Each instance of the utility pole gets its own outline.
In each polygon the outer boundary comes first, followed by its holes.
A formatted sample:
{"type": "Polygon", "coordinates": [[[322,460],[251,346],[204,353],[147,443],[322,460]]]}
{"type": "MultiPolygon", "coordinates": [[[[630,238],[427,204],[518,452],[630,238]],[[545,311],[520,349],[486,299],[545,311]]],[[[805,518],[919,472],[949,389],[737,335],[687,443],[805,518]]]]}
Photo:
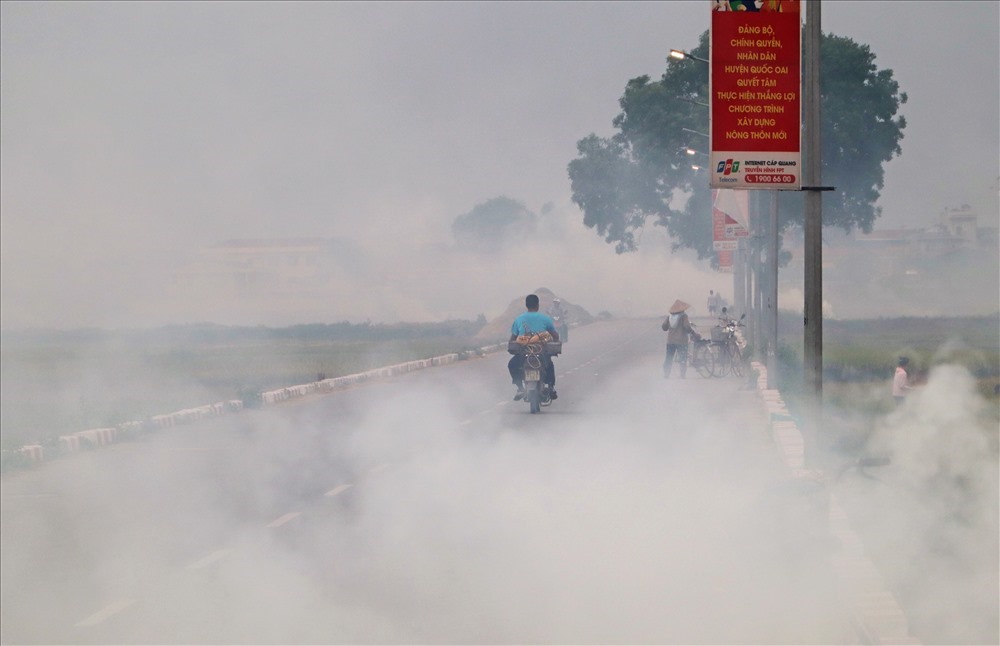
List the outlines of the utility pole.
{"type": "Polygon", "coordinates": [[[764,312],[763,303],[763,290],[764,276],[762,270],[762,257],[765,252],[764,242],[765,222],[763,206],[765,191],[755,191],[754,195],[755,199],[753,230],[752,234],[754,243],[753,266],[753,287],[752,292],[753,296],[752,307],[753,317],[752,340],[755,358],[761,359],[763,347],[763,332],[764,328],[763,321],[764,312]]]}
{"type": "Polygon", "coordinates": [[[739,318],[739,312],[746,312],[746,238],[740,238],[736,239],[737,248],[733,253],[733,258],[734,300],[730,307],[729,316],[732,318],[739,318]]]}
{"type": "MultiPolygon", "coordinates": [[[[822,319],[823,292],[822,287],[822,211],[821,192],[829,189],[820,185],[822,181],[821,145],[820,64],[821,26],[821,0],[809,0],[806,4],[804,47],[805,52],[803,106],[803,142],[805,146],[805,158],[802,190],[806,191],[805,197],[804,254],[804,350],[803,379],[814,430],[821,425],[823,406],[822,372],[823,368],[822,353],[823,348],[822,319]]],[[[810,462],[810,453],[815,454],[815,445],[811,450],[807,439],[806,460],[810,462]]],[[[819,431],[812,433],[814,443],[819,439],[819,431]]]]}
{"type": "Polygon", "coordinates": [[[768,232],[767,271],[768,279],[767,283],[768,337],[766,352],[767,384],[767,389],[777,389],[777,363],[776,359],[778,330],[778,203],[779,191],[770,191],[770,212],[768,232]]]}
{"type": "MultiPolygon", "coordinates": [[[[759,238],[759,212],[753,215],[755,221],[753,237],[751,239],[750,265],[748,273],[748,320],[752,318],[751,326],[748,330],[756,352],[759,347],[757,336],[757,315],[758,309],[757,289],[759,278],[759,259],[760,255],[759,238]]],[[[758,197],[761,191],[754,191],[754,196],[758,197]]]]}

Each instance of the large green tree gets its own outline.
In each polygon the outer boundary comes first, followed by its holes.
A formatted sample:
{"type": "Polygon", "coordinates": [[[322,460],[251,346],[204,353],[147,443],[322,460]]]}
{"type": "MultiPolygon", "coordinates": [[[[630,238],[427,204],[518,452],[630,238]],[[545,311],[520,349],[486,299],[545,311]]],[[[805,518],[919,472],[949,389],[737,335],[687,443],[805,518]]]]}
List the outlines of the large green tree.
{"type": "MultiPolygon", "coordinates": [[[[708,71],[706,63],[693,58],[677,61],[671,58],[659,82],[642,75],[629,81],[619,102],[622,111],[611,122],[618,131],[608,139],[591,134],[577,143],[579,156],[568,164],[574,201],[584,212],[584,223],[598,232],[621,253],[636,250],[636,233],[649,218],[669,231],[675,248],[693,248],[703,258],[712,256],[712,233],[707,172],[692,167],[707,161],[701,152],[692,157],[685,149],[707,151],[708,113],[708,71]]],[[[847,38],[824,34],[821,43],[821,98],[823,183],[837,188],[824,196],[824,224],[850,230],[856,227],[869,233],[881,210],[874,205],[884,184],[883,164],[902,152],[900,146],[906,121],[897,111],[906,100],[890,70],[878,70],[869,47],[847,38]]],[[[802,220],[802,199],[798,192],[782,199],[781,227],[802,220]]],[[[708,59],[708,31],[691,53],[701,59],[708,59]]]]}
{"type": "Polygon", "coordinates": [[[452,224],[452,233],[457,244],[465,249],[482,253],[495,253],[508,244],[532,235],[536,230],[539,218],[522,203],[509,197],[501,196],[476,205],[470,212],[456,217],[452,224]]]}

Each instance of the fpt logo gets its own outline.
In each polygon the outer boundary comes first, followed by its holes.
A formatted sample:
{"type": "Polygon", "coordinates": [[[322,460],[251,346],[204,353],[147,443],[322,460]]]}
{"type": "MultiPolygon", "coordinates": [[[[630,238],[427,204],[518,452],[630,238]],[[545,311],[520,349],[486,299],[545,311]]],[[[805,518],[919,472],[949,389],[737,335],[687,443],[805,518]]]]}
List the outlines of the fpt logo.
{"type": "Polygon", "coordinates": [[[732,159],[726,159],[728,160],[718,162],[717,173],[724,175],[729,175],[733,173],[738,173],[740,162],[732,159]]]}

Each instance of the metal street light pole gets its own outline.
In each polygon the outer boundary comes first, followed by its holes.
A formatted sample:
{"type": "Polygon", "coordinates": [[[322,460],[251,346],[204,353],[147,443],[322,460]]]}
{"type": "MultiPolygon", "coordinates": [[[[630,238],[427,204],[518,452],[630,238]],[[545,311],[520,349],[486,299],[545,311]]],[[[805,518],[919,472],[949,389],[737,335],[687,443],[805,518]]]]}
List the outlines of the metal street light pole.
{"type": "Polygon", "coordinates": [[[820,80],[821,0],[811,0],[806,5],[805,34],[805,79],[803,97],[804,108],[803,139],[806,151],[803,177],[805,194],[804,253],[804,336],[803,379],[812,421],[812,442],[806,441],[806,462],[810,462],[815,453],[819,433],[815,430],[821,425],[823,402],[822,379],[822,349],[823,345],[822,328],[822,198],[821,191],[827,187],[821,187],[820,80]]]}
{"type": "Polygon", "coordinates": [[[768,276],[767,295],[767,305],[769,314],[768,323],[768,339],[766,353],[767,389],[777,389],[776,373],[777,369],[776,357],[778,332],[778,240],[778,201],[779,191],[771,191],[770,212],[768,234],[767,272],[768,276]]]}
{"type": "MultiPolygon", "coordinates": [[[[755,222],[754,209],[754,199],[749,199],[748,204],[750,211],[747,215],[751,238],[737,238],[737,249],[733,252],[734,310],[729,314],[747,313],[750,337],[754,342],[754,351],[759,353],[760,343],[759,336],[761,327],[759,318],[761,309],[760,286],[760,273],[757,268],[760,257],[760,244],[751,237],[760,234],[754,232],[755,227],[759,232],[760,224],[755,222]]],[[[671,49],[668,57],[675,60],[694,59],[710,66],[710,61],[682,50],[671,49]]],[[[707,138],[711,138],[707,134],[685,128],[681,130],[707,138]]],[[[708,104],[686,99],[682,99],[690,102],[709,107],[708,104]]]]}
{"type": "Polygon", "coordinates": [[[752,231],[753,249],[751,274],[752,282],[752,298],[750,305],[751,314],[748,320],[751,326],[749,330],[753,345],[753,353],[755,357],[761,357],[763,323],[762,318],[762,276],[761,265],[763,252],[764,226],[763,191],[755,191],[754,198],[755,203],[752,212],[752,231]]]}
{"type": "MultiPolygon", "coordinates": [[[[754,274],[752,258],[759,258],[759,249],[755,254],[752,246],[746,238],[737,238],[737,249],[733,252],[734,307],[731,316],[737,312],[746,312],[748,306],[759,306],[760,301],[754,297],[759,278],[755,281],[754,274]]],[[[669,53],[669,59],[680,60],[691,58],[710,66],[710,61],[687,52],[683,50],[671,49],[669,53]]],[[[708,134],[682,127],[682,130],[705,138],[710,139],[708,134]]],[[[709,104],[688,99],[682,97],[682,100],[709,108],[709,104]]],[[[701,170],[700,166],[694,165],[693,170],[701,170]]],[[[693,154],[692,149],[688,149],[688,154],[693,154]]],[[[754,318],[751,313],[751,325],[754,318]]]]}

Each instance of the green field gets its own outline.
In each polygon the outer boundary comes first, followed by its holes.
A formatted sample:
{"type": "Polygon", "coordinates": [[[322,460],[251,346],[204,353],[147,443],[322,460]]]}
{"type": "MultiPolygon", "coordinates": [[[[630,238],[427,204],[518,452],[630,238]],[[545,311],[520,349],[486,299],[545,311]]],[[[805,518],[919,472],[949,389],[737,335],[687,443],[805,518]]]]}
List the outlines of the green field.
{"type": "MultiPolygon", "coordinates": [[[[77,330],[4,333],[2,347],[2,399],[0,433],[3,448],[11,449],[89,428],[107,426],[225,400],[242,399],[250,405],[261,391],[351,374],[391,364],[478,348],[473,336],[486,322],[482,320],[423,324],[376,325],[343,323],[282,328],[247,328],[206,325],[179,326],[140,331],[77,330]]],[[[995,387],[1000,381],[1000,329],[996,316],[946,319],[890,319],[824,322],[824,398],[831,406],[873,417],[891,410],[892,402],[886,390],[899,354],[910,355],[913,380],[919,384],[933,365],[949,361],[965,365],[977,378],[982,394],[996,403],[995,387]]],[[[779,386],[791,406],[801,393],[801,318],[788,314],[780,320],[779,386]]]]}
{"type": "MultiPolygon", "coordinates": [[[[983,394],[991,397],[995,386],[1000,380],[1000,319],[995,315],[986,317],[941,318],[907,318],[856,320],[823,320],[823,358],[824,384],[857,384],[891,380],[899,356],[909,356],[911,381],[924,382],[933,366],[948,363],[957,363],[966,367],[978,380],[983,394]]],[[[784,313],[779,323],[779,354],[783,359],[783,389],[792,392],[801,389],[802,326],[800,317],[784,313]]]]}
{"type": "Polygon", "coordinates": [[[477,348],[472,338],[483,322],[456,321],[438,324],[385,326],[344,324],[282,328],[231,328],[216,326],[185,326],[145,331],[114,332],[91,330],[56,332],[4,333],[2,348],[2,415],[0,433],[3,448],[10,449],[90,428],[109,426],[224,400],[242,399],[250,406],[261,391],[352,374],[383,366],[477,348]]]}
{"type": "MultiPolygon", "coordinates": [[[[891,383],[898,356],[910,357],[908,369],[911,383],[918,387],[926,383],[933,368],[943,364],[957,364],[966,368],[975,379],[979,394],[993,406],[987,407],[985,428],[1000,429],[1000,397],[996,391],[1000,382],[1000,318],[996,315],[983,317],[939,318],[907,318],[860,320],[823,320],[823,403],[829,443],[849,449],[862,449],[881,418],[895,409],[895,403],[891,396],[891,383]]],[[[804,401],[802,365],[803,342],[801,317],[785,314],[779,322],[778,387],[793,414],[798,414],[804,401]]],[[[996,449],[998,439],[996,432],[990,441],[996,449]]]]}

